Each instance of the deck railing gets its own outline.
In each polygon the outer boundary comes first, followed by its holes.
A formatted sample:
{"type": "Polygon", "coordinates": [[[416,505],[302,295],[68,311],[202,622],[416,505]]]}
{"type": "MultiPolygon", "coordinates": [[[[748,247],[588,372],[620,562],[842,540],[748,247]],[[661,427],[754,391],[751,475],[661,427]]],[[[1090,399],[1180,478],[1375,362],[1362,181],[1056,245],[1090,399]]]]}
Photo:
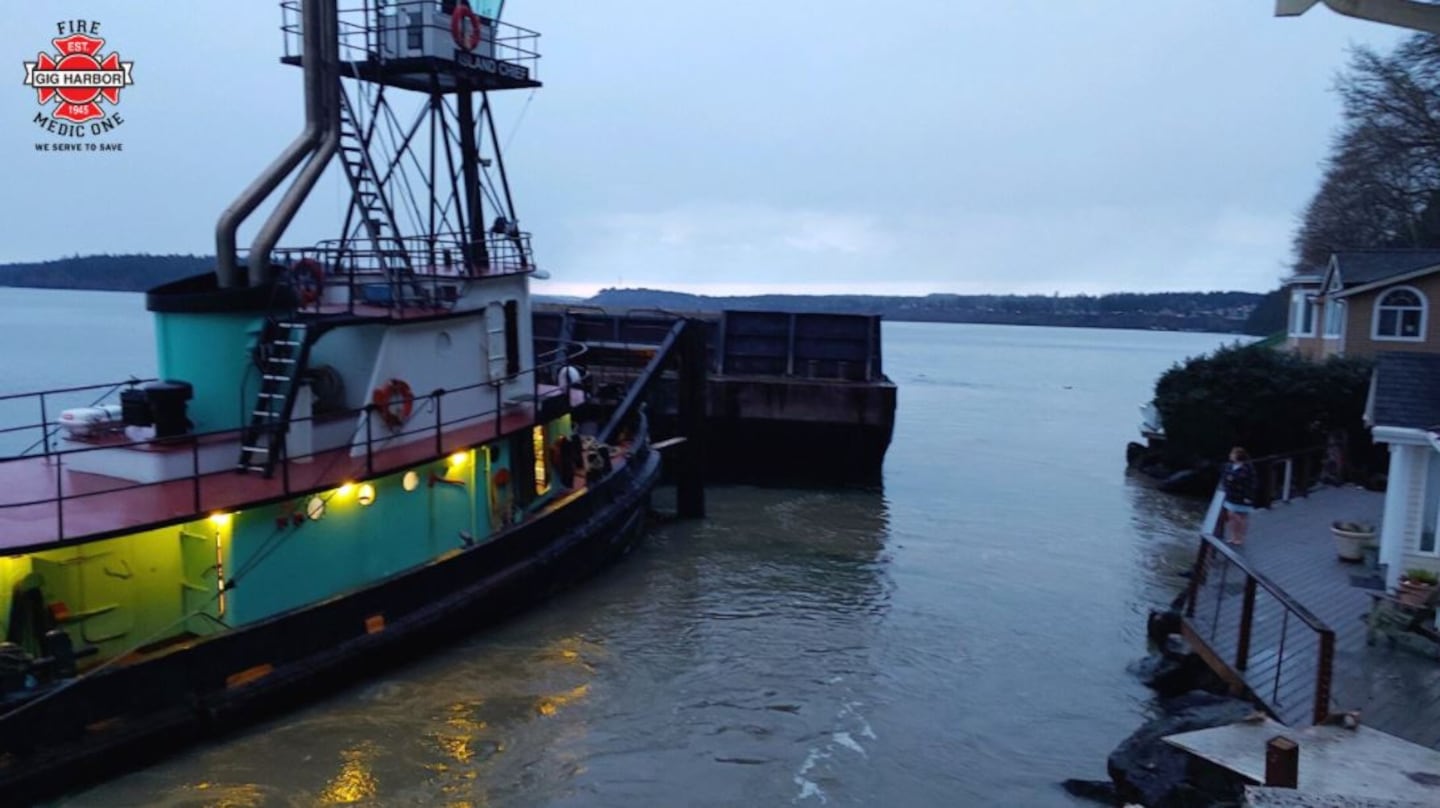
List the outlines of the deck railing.
{"type": "MultiPolygon", "coordinates": [[[[383,474],[443,457],[448,453],[529,428],[531,419],[513,428],[506,428],[506,414],[530,406],[537,417],[545,400],[568,395],[568,390],[558,383],[559,370],[584,352],[583,346],[562,345],[538,355],[534,366],[503,378],[416,395],[412,418],[400,428],[376,434],[374,424],[379,408],[372,404],[289,420],[290,426],[351,418],[360,422],[345,442],[300,454],[285,453],[277,463],[266,499],[277,499],[329,489],[361,470],[366,476],[383,474]],[[484,410],[447,418],[444,399],[489,387],[494,405],[484,410]],[[464,441],[453,437],[456,430],[493,418],[493,431],[488,435],[466,435],[464,441]],[[424,434],[433,435],[433,445],[427,450],[388,454],[392,449],[424,445],[421,441],[405,439],[424,434]],[[511,383],[529,377],[530,393],[517,395],[511,383]],[[311,460],[330,454],[331,461],[318,471],[311,466],[311,460]],[[353,453],[363,444],[363,455],[353,453]]],[[[14,509],[54,507],[54,530],[44,543],[61,546],[94,534],[95,530],[66,531],[66,505],[75,501],[177,483],[189,484],[191,516],[237,506],[205,491],[208,483],[238,474],[233,465],[210,471],[202,469],[201,452],[208,443],[234,448],[238,457],[240,428],[236,428],[164,438],[110,441],[73,448],[48,450],[45,459],[23,454],[0,458],[0,463],[43,462],[53,471],[54,496],[0,503],[0,513],[14,509]],[[189,474],[151,482],[134,482],[92,491],[76,491],[67,486],[65,472],[69,459],[85,453],[158,447],[183,447],[189,456],[189,474]]],[[[105,385],[2,396],[0,400],[35,398],[41,402],[57,393],[101,389],[105,385]]],[[[109,385],[115,389],[140,381],[136,380],[109,385]]],[[[26,523],[41,521],[27,516],[26,523]]]]}
{"type": "Polygon", "coordinates": [[[297,308],[304,312],[331,313],[339,309],[354,314],[358,307],[399,317],[411,316],[416,309],[443,311],[451,309],[471,283],[495,277],[528,274],[536,269],[532,256],[529,233],[519,232],[511,234],[485,233],[467,242],[457,236],[385,238],[378,247],[367,239],[327,240],[310,247],[278,247],[271,260],[280,273],[280,285],[293,291],[297,308]]]}
{"type": "MultiPolygon", "coordinates": [[[[47,456],[51,453],[51,438],[61,430],[60,425],[49,417],[53,413],[58,414],[62,408],[56,406],[56,397],[103,391],[85,406],[98,406],[124,388],[156,380],[151,378],[141,379],[133,377],[122,381],[34,392],[0,395],[0,404],[11,402],[19,403],[32,398],[40,421],[0,427],[0,435],[13,435],[20,436],[24,433],[34,433],[34,440],[16,454],[23,457],[38,452],[47,456]]],[[[84,398],[64,403],[68,407],[75,407],[84,398]]],[[[30,440],[27,436],[19,438],[23,441],[30,440]]]]}
{"type": "Polygon", "coordinates": [[[1263,508],[1277,501],[1288,501],[1298,496],[1306,496],[1324,477],[1325,446],[1316,446],[1295,451],[1266,456],[1252,461],[1256,474],[1257,492],[1256,505],[1263,508]]]}
{"type": "MultiPolygon", "coordinates": [[[[342,62],[382,62],[401,58],[388,47],[392,42],[435,39],[449,46],[454,36],[450,12],[435,17],[432,13],[445,7],[436,0],[393,0],[387,3],[376,0],[361,0],[337,8],[337,52],[342,62]]],[[[538,79],[539,58],[537,32],[499,20],[486,17],[482,24],[483,38],[478,44],[477,53],[521,70],[525,79],[538,79]]],[[[298,59],[303,53],[303,26],[300,0],[281,0],[283,59],[298,59]]],[[[472,4],[478,13],[486,11],[481,4],[472,4]]]]}
{"type": "MultiPolygon", "coordinates": [[[[1335,631],[1256,569],[1241,555],[1225,543],[1219,525],[1212,521],[1200,536],[1199,548],[1183,603],[1183,624],[1185,635],[1212,668],[1238,690],[1248,690],[1261,700],[1277,718],[1287,723],[1319,723],[1329,715],[1335,646],[1335,631]]],[[[1211,520],[1219,512],[1224,493],[1217,490],[1211,509],[1211,520]]]]}

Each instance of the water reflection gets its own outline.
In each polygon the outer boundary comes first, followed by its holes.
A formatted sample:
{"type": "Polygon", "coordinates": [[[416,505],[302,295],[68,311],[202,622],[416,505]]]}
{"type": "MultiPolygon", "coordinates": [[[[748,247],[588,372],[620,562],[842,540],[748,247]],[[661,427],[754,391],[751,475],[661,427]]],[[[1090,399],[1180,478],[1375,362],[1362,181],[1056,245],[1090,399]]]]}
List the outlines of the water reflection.
{"type": "Polygon", "coordinates": [[[1178,575],[1193,563],[1197,546],[1197,533],[1208,503],[1205,499],[1178,495],[1159,490],[1154,480],[1138,472],[1129,472],[1126,477],[1125,491],[1130,504],[1131,531],[1139,543],[1132,557],[1137,572],[1131,579],[1136,589],[1136,596],[1142,603],[1153,604],[1167,602],[1183,588],[1183,579],[1178,575]]]}
{"type": "Polygon", "coordinates": [[[378,789],[378,781],[373,769],[373,763],[379,749],[374,742],[363,742],[355,747],[341,751],[341,765],[339,771],[330,781],[320,795],[319,802],[323,805],[353,804],[376,796],[378,789]]]}

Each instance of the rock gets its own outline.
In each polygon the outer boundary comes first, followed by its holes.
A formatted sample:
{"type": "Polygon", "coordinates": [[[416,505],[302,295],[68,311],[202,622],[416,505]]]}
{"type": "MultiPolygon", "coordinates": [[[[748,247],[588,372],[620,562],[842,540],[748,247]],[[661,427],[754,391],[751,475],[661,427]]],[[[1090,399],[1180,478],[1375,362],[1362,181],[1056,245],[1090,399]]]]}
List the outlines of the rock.
{"type": "Polygon", "coordinates": [[[1162,652],[1165,656],[1179,658],[1194,656],[1193,651],[1186,640],[1179,633],[1173,633],[1166,636],[1161,647],[1162,652]]]}
{"type": "Polygon", "coordinates": [[[1068,779],[1062,783],[1062,787],[1071,795],[1109,806],[1118,806],[1122,804],[1113,784],[1107,781],[1068,779]]]}
{"type": "Polygon", "coordinates": [[[1175,654],[1157,653],[1131,664],[1127,669],[1162,699],[1173,698],[1192,691],[1226,692],[1226,685],[1219,680],[1199,656],[1194,654],[1175,654]]]}
{"type": "Polygon", "coordinates": [[[1129,442],[1126,447],[1126,455],[1127,467],[1136,467],[1145,457],[1148,451],[1147,447],[1137,442],[1129,442]]]}
{"type": "Polygon", "coordinates": [[[1176,697],[1162,700],[1160,705],[1164,714],[1146,723],[1116,748],[1108,758],[1107,768],[1121,800],[1137,802],[1152,808],[1176,808],[1180,806],[1207,805],[1219,802],[1238,802],[1244,781],[1237,776],[1234,782],[1211,784],[1202,789],[1186,782],[1187,754],[1163,742],[1162,738],[1174,734],[1229,724],[1251,715],[1255,709],[1249,702],[1201,691],[1191,691],[1176,697]]]}
{"type": "Polygon", "coordinates": [[[1158,644],[1162,642],[1170,635],[1179,633],[1181,629],[1181,614],[1175,610],[1159,611],[1151,610],[1147,622],[1147,636],[1150,642],[1158,644]]]}
{"type": "Polygon", "coordinates": [[[1160,482],[1159,489],[1168,493],[1174,493],[1194,495],[1201,495],[1211,493],[1215,485],[1215,476],[1203,470],[1192,469],[1175,472],[1160,482]]]}

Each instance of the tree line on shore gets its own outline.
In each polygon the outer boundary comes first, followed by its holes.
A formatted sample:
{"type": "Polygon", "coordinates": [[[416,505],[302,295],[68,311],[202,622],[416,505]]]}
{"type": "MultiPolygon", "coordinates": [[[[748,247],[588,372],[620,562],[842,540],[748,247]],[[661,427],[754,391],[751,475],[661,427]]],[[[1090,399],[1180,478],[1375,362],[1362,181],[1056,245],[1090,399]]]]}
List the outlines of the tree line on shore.
{"type": "MultiPolygon", "coordinates": [[[[1440,37],[1419,33],[1404,40],[1388,54],[1357,46],[1334,87],[1341,101],[1340,120],[1314,194],[1303,209],[1293,237],[1291,269],[1308,274],[1324,267],[1332,252],[1351,249],[1440,247],[1440,37]]],[[[1163,456],[1172,469],[1222,461],[1231,445],[1243,444],[1259,455],[1291,451],[1320,444],[1337,434],[1343,437],[1352,472],[1384,471],[1362,419],[1369,384],[1370,362],[1359,358],[1335,358],[1313,363],[1290,353],[1257,346],[1228,348],[1175,365],[1156,382],[1155,403],[1167,430],[1163,456]]],[[[1274,306],[1283,325],[1285,297],[1282,290],[1269,296],[1262,307],[1274,306]]]]}
{"type": "MultiPolygon", "coordinates": [[[[920,296],[840,295],[769,295],[718,297],[645,289],[607,289],[581,303],[625,309],[655,308],[679,311],[711,311],[736,309],[879,314],[891,320],[1181,330],[1264,335],[1283,327],[1284,305],[1268,307],[1266,296],[1250,292],[1121,293],[1101,295],[975,295],[935,294],[920,296]]],[[[213,259],[204,255],[80,255],[46,262],[0,265],[0,286],[125,291],[142,291],[166,282],[213,270],[213,259]]]]}

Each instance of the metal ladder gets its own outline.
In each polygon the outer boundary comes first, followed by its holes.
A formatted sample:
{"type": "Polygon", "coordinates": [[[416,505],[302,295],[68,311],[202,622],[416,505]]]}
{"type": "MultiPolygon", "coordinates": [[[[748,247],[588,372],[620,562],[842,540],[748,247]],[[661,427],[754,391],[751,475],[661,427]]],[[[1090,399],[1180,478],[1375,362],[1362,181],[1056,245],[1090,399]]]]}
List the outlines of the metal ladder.
{"type": "MultiPolygon", "coordinates": [[[[398,297],[403,288],[399,279],[413,275],[409,252],[400,237],[393,209],[379,182],[368,148],[368,137],[360,131],[348,94],[341,92],[339,156],[353,194],[352,212],[358,212],[360,223],[371,243],[380,267],[398,297]]],[[[351,232],[347,222],[346,233],[351,232]]]]}
{"type": "Polygon", "coordinates": [[[256,348],[256,359],[262,378],[249,424],[243,432],[237,472],[259,472],[266,478],[271,477],[284,452],[284,442],[299,386],[298,380],[306,367],[311,343],[306,323],[269,317],[256,348]]]}

